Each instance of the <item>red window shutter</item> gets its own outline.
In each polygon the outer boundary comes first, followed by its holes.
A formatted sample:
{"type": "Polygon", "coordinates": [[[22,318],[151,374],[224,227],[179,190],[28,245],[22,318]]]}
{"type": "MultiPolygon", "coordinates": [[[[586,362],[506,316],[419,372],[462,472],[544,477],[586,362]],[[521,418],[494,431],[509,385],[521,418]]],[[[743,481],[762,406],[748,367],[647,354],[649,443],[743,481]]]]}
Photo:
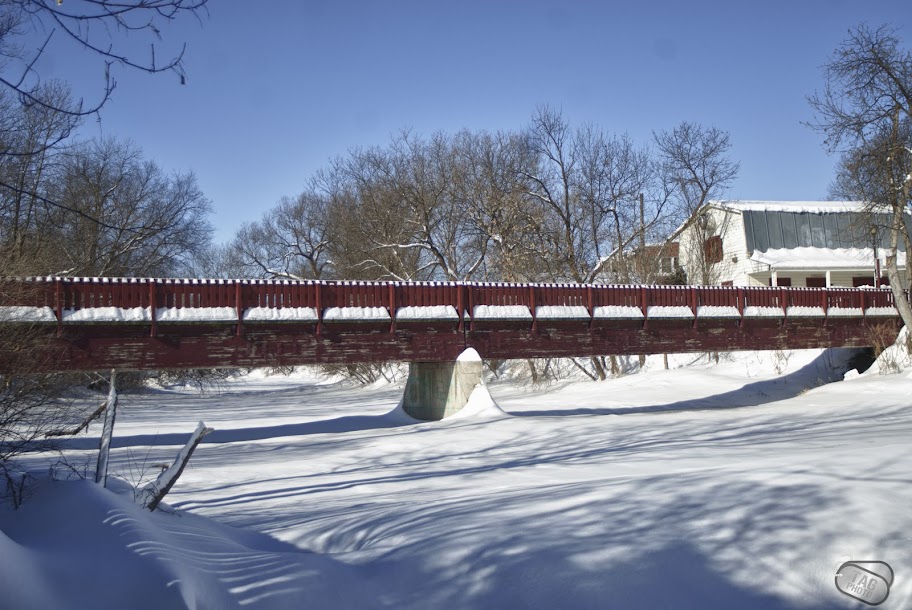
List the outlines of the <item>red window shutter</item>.
{"type": "Polygon", "coordinates": [[[721,262],[723,258],[723,242],[721,236],[712,236],[705,240],[704,245],[704,251],[705,261],[709,264],[715,264],[721,262]]]}

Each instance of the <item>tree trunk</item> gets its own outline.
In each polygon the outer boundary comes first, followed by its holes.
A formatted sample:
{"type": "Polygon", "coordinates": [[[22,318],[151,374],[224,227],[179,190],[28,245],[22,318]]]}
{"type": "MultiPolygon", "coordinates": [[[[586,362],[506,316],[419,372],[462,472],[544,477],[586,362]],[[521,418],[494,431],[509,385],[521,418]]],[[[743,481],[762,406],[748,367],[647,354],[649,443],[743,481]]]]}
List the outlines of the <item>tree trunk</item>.
{"type": "Polygon", "coordinates": [[[597,356],[592,356],[590,359],[599,381],[604,381],[607,377],[605,369],[602,363],[597,356]]]}
{"type": "Polygon", "coordinates": [[[912,329],[912,309],[904,291],[897,265],[897,250],[900,237],[905,232],[904,213],[904,206],[894,205],[890,236],[890,247],[886,256],[886,271],[894,297],[896,307],[906,327],[912,329]]]}
{"type": "Polygon", "coordinates": [[[535,366],[534,360],[530,358],[531,359],[527,359],[527,363],[530,371],[531,379],[533,384],[537,384],[538,380],[538,373],[535,366]]]}
{"type": "Polygon", "coordinates": [[[45,436],[47,438],[65,436],[74,436],[83,430],[88,428],[89,424],[101,415],[106,409],[108,405],[107,400],[99,406],[99,408],[90,415],[78,426],[68,430],[62,429],[48,432],[45,436]]]}

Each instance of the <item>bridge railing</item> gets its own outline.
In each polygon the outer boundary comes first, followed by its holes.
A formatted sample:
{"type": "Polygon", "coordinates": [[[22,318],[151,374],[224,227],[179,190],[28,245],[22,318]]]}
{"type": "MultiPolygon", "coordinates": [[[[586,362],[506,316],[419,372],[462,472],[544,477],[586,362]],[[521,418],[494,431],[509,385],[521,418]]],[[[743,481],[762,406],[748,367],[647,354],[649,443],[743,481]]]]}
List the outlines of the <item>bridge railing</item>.
{"type": "Polygon", "coordinates": [[[642,287],[631,285],[603,285],[603,286],[593,286],[593,305],[596,307],[636,307],[642,310],[643,306],[643,294],[642,287]]]}
{"type": "Polygon", "coordinates": [[[893,292],[888,289],[854,288],[818,288],[686,286],[659,286],[445,282],[398,283],[392,282],[298,281],[119,278],[0,278],[0,306],[43,308],[50,310],[59,321],[63,321],[63,313],[95,308],[148,309],[146,316],[129,319],[155,321],[158,309],[185,309],[230,308],[242,321],[244,312],[255,309],[310,308],[318,321],[330,308],[384,308],[392,319],[401,308],[452,307],[460,318],[474,319],[477,306],[520,308],[526,307],[534,320],[540,308],[571,308],[577,317],[583,309],[590,318],[600,308],[622,308],[626,311],[638,310],[642,316],[649,317],[650,308],[687,308],[696,316],[704,307],[709,316],[753,315],[759,311],[769,315],[788,315],[790,311],[808,315],[827,315],[831,312],[840,312],[844,315],[863,315],[867,312],[889,313],[895,305],[893,292]]]}

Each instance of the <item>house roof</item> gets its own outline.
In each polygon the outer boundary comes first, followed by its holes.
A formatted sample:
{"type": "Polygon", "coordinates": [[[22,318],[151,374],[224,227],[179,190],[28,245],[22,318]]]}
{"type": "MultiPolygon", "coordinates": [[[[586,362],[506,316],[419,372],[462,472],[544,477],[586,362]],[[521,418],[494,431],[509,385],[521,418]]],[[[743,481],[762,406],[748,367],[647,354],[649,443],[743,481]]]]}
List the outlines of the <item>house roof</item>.
{"type": "MultiPolygon", "coordinates": [[[[889,233],[886,229],[891,219],[886,210],[869,212],[869,204],[857,201],[734,201],[713,200],[707,204],[707,208],[715,208],[742,215],[747,252],[778,250],[785,252],[797,249],[812,248],[831,250],[848,250],[873,247],[871,229],[872,224],[877,228],[877,248],[887,248],[889,244],[889,233]]],[[[912,218],[906,217],[907,227],[912,226],[912,218]]],[[[899,250],[904,252],[905,244],[900,241],[899,250]]]]}
{"type": "Polygon", "coordinates": [[[673,242],[669,242],[662,244],[647,244],[645,247],[645,253],[647,256],[662,257],[679,257],[679,243],[675,241],[673,242]]]}

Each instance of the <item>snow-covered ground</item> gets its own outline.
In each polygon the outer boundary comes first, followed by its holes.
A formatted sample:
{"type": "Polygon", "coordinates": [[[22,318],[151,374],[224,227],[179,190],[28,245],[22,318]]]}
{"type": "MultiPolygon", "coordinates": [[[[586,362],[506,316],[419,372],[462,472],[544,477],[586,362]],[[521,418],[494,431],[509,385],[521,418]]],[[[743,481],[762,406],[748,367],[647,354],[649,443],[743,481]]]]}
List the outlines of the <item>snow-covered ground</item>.
{"type": "MultiPolygon", "coordinates": [[[[82,480],[40,483],[20,510],[0,509],[0,606],[4,609],[207,608],[638,608],[813,609],[861,607],[834,587],[837,568],[847,560],[880,560],[891,564],[896,578],[883,608],[912,608],[912,380],[905,374],[861,376],[811,389],[830,378],[841,353],[793,352],[789,357],[744,353],[715,364],[700,363],[665,371],[657,358],[646,372],[604,382],[569,382],[532,390],[507,381],[488,384],[497,406],[477,404],[473,414],[435,423],[414,423],[395,411],[402,387],[351,388],[302,375],[275,378],[260,374],[232,383],[225,393],[204,395],[167,391],[122,396],[111,460],[115,494],[82,480]],[[214,428],[166,500],[174,510],[149,513],[133,505],[128,490],[157,473],[156,464],[170,460],[201,419],[214,428]]],[[[90,435],[68,440],[68,462],[91,473],[100,426],[94,424],[90,435]]],[[[44,468],[37,457],[28,466],[44,468]]]]}

